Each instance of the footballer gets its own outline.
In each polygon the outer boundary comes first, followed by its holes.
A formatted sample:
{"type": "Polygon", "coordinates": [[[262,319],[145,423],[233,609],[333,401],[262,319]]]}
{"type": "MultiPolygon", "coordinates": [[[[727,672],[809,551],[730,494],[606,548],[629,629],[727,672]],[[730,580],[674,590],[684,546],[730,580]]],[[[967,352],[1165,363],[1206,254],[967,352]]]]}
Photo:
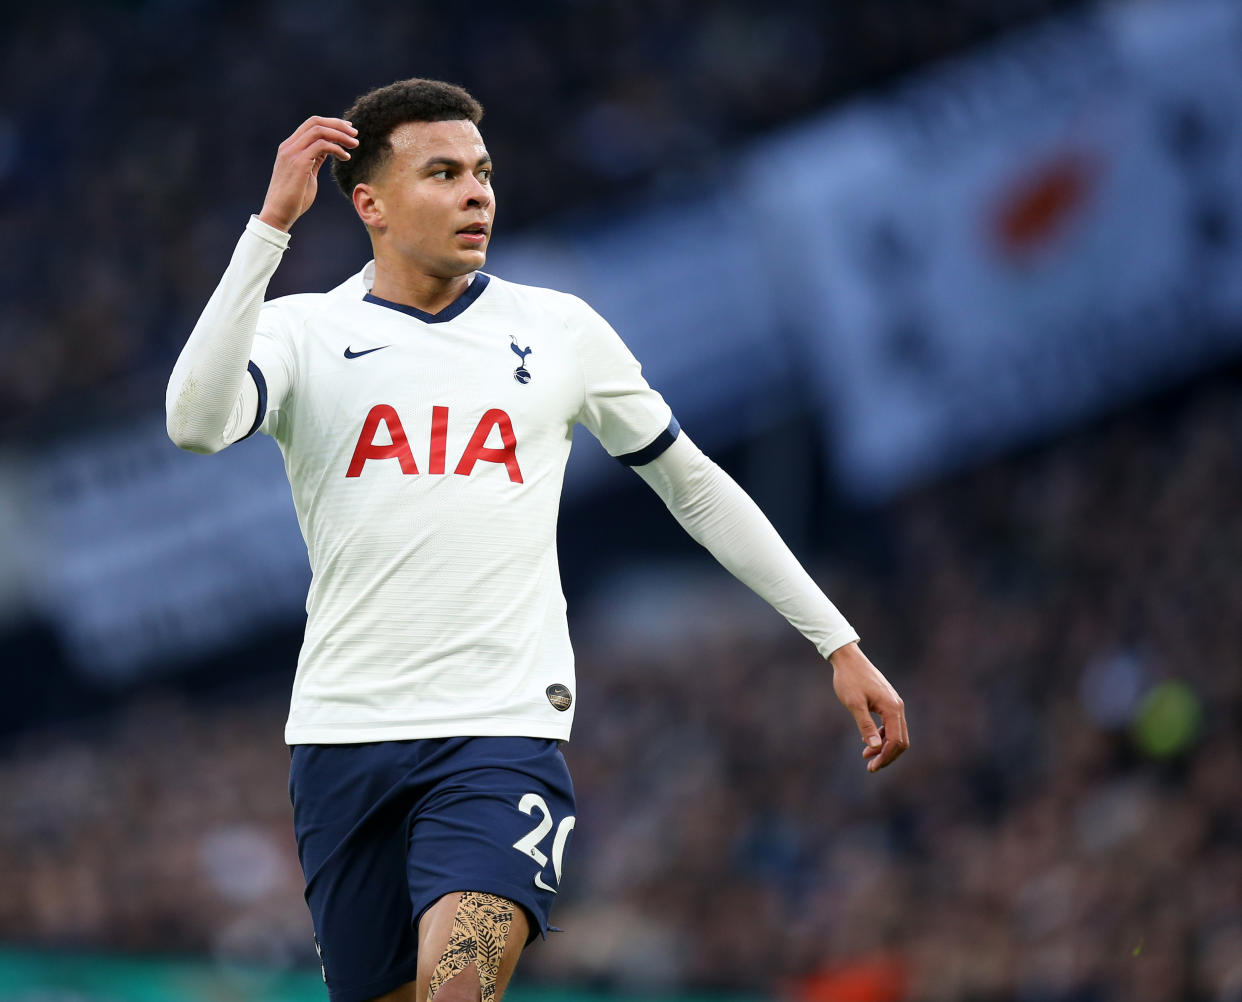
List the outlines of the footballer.
{"type": "Polygon", "coordinates": [[[331,1002],[499,1000],[528,941],[546,932],[575,820],[574,794],[559,743],[569,738],[575,707],[575,673],[554,542],[560,495],[574,425],[584,424],[609,453],[641,475],[695,540],[788,619],[832,664],[835,691],[857,722],[869,771],[892,763],[909,745],[902,701],[860,650],[854,630],[806,573],[750,498],[693,444],[615,331],[583,301],[565,293],[519,285],[482,271],[497,214],[491,160],[478,127],[483,109],[464,89],[443,82],[412,78],[366,93],[340,118],[311,117],[280,146],[262,209],[247,224],[228,266],[175,364],[166,396],[168,434],[181,449],[212,454],[261,430],[280,445],[313,575],[286,732],[297,845],[323,971],[331,1002]],[[336,181],[368,231],[375,259],[333,290],[263,301],[296,221],[315,201],[319,169],[331,157],[336,181]]]}

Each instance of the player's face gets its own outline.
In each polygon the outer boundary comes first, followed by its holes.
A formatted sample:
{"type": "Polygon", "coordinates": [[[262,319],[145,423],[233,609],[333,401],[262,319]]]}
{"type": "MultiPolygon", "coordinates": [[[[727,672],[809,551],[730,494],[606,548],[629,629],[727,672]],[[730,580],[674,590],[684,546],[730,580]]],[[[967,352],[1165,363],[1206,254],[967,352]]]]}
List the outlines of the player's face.
{"type": "Polygon", "coordinates": [[[477,127],[467,119],[450,121],[406,123],[396,128],[389,138],[394,153],[372,186],[382,213],[385,238],[406,262],[422,271],[446,279],[474,272],[484,264],[495,210],[490,158],[477,127]]]}

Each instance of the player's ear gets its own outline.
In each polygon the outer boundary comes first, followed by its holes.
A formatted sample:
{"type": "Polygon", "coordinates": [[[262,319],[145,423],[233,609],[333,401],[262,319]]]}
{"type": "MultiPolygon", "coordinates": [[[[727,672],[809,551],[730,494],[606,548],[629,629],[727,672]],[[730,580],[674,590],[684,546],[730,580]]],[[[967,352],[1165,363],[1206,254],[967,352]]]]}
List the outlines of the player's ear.
{"type": "Polygon", "coordinates": [[[365,183],[360,183],[355,186],[352,195],[352,199],[356,212],[365,225],[372,228],[384,228],[385,222],[382,202],[377,192],[369,185],[365,183]]]}

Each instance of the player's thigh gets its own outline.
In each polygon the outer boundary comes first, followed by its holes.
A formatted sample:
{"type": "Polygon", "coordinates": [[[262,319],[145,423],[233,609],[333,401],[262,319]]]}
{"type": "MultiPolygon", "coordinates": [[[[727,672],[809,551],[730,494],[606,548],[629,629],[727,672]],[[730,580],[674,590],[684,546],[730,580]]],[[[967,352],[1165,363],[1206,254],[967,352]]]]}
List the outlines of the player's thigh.
{"type": "Polygon", "coordinates": [[[443,775],[417,810],[410,830],[408,876],[413,912],[418,918],[441,898],[456,891],[474,891],[494,895],[519,905],[526,913],[528,936],[545,933],[560,883],[575,818],[574,796],[567,768],[556,741],[508,737],[463,739],[445,754],[443,775]]]}
{"type": "Polygon", "coordinates": [[[418,957],[417,1002],[499,1002],[531,933],[524,907],[500,896],[479,892],[449,892],[423,913],[418,930],[418,957]]]}
{"type": "Polygon", "coordinates": [[[403,790],[400,778],[407,771],[398,757],[403,749],[376,744],[364,746],[297,746],[291,764],[291,790],[300,861],[306,877],[305,896],[312,918],[324,976],[334,1002],[366,1002],[379,998],[403,999],[399,992],[416,977],[416,940],[406,875],[410,796],[403,790]]]}

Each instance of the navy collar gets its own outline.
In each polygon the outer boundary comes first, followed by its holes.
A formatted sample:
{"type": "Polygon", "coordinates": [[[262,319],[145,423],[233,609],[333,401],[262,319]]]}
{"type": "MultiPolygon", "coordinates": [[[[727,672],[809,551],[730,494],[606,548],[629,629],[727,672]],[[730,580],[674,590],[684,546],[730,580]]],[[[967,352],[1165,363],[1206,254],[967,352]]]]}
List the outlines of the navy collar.
{"type": "Polygon", "coordinates": [[[363,301],[395,310],[406,314],[427,323],[443,323],[454,319],[465,311],[477,300],[488,284],[489,276],[480,272],[476,272],[472,281],[463,294],[438,313],[429,313],[411,306],[392,302],[375,296],[369,292],[363,297],[363,301]]]}

